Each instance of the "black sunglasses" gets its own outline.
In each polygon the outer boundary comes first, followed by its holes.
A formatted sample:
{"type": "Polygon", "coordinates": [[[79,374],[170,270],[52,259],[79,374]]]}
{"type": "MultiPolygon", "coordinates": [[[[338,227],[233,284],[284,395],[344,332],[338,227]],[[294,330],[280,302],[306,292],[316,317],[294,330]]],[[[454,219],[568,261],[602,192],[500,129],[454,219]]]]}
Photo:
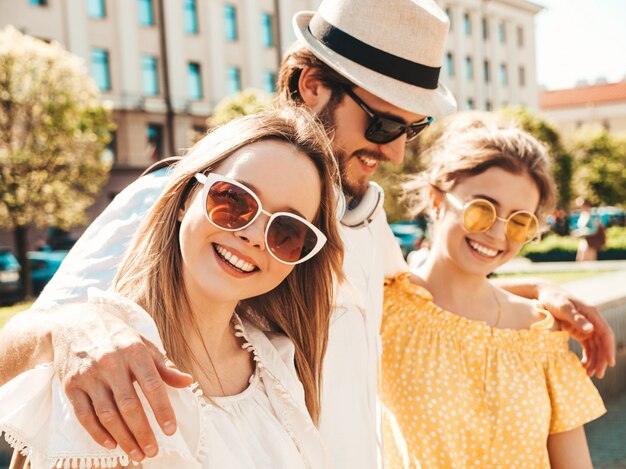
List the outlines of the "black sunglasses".
{"type": "Polygon", "coordinates": [[[370,123],[365,133],[366,140],[376,143],[388,143],[398,138],[405,133],[407,134],[407,142],[414,140],[424,129],[434,121],[434,117],[426,117],[420,121],[408,125],[390,118],[379,115],[368,106],[349,86],[345,85],[343,88],[347,95],[351,97],[366,113],[370,118],[370,123]]]}

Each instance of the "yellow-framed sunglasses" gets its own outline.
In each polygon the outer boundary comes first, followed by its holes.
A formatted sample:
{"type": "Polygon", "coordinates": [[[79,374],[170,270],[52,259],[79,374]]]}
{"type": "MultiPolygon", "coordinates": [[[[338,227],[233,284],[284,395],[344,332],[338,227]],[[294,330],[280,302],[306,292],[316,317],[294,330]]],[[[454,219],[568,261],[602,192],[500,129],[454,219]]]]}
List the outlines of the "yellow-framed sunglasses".
{"type": "Polygon", "coordinates": [[[497,212],[493,203],[485,199],[477,198],[464,203],[450,193],[445,193],[446,198],[452,205],[462,213],[462,224],[466,231],[470,233],[480,233],[488,231],[497,221],[502,221],[505,225],[505,234],[508,239],[517,243],[527,243],[535,239],[539,231],[539,222],[537,216],[533,213],[528,211],[522,210],[511,213],[507,218],[502,218],[497,216],[497,212]]]}

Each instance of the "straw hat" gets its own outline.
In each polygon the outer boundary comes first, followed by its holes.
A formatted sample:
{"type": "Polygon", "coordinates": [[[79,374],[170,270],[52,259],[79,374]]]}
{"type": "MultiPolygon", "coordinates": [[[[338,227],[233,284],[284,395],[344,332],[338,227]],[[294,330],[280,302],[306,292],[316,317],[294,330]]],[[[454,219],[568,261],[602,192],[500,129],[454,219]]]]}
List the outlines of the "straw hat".
{"type": "Polygon", "coordinates": [[[323,0],[317,12],[297,12],[293,19],[293,27],[298,38],[306,42],[314,54],[322,61],[354,83],[384,100],[402,109],[422,115],[441,117],[456,111],[456,102],[450,91],[439,81],[449,23],[447,16],[433,0],[323,0]]]}

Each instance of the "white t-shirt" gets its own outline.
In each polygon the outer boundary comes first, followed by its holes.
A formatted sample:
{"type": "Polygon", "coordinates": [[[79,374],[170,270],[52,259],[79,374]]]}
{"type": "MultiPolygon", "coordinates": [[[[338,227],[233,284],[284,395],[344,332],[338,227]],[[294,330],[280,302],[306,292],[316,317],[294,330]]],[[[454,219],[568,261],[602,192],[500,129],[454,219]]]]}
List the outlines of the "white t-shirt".
{"type": "MultiPolygon", "coordinates": [[[[345,246],[344,271],[348,282],[340,288],[336,309],[330,327],[328,348],[324,362],[322,404],[320,426],[322,437],[330,453],[334,467],[367,469],[379,467],[379,440],[376,393],[378,360],[381,351],[379,335],[382,313],[383,275],[390,268],[383,265],[391,258],[397,259],[399,251],[382,209],[369,226],[356,229],[341,227],[341,233],[345,246]]],[[[62,303],[85,300],[87,289],[92,286],[104,290],[109,288],[125,250],[140,224],[167,183],[167,169],[162,169],[137,180],[123,190],[85,232],[68,255],[59,270],[37,300],[33,307],[48,308],[62,303]]]]}

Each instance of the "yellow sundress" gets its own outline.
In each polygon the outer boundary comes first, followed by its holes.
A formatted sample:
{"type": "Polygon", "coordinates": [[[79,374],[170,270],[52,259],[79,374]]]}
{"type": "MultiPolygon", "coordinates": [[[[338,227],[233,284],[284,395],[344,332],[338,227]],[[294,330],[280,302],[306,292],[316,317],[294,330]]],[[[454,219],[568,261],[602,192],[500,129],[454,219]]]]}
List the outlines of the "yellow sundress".
{"type": "Polygon", "coordinates": [[[606,410],[598,393],[576,356],[568,348],[568,334],[562,331],[497,329],[480,322],[455,315],[436,306],[427,290],[410,282],[408,273],[386,280],[383,322],[381,332],[383,341],[381,398],[385,409],[384,432],[386,468],[410,467],[463,469],[472,468],[550,468],[547,435],[574,429],[602,415],[606,410]]]}

